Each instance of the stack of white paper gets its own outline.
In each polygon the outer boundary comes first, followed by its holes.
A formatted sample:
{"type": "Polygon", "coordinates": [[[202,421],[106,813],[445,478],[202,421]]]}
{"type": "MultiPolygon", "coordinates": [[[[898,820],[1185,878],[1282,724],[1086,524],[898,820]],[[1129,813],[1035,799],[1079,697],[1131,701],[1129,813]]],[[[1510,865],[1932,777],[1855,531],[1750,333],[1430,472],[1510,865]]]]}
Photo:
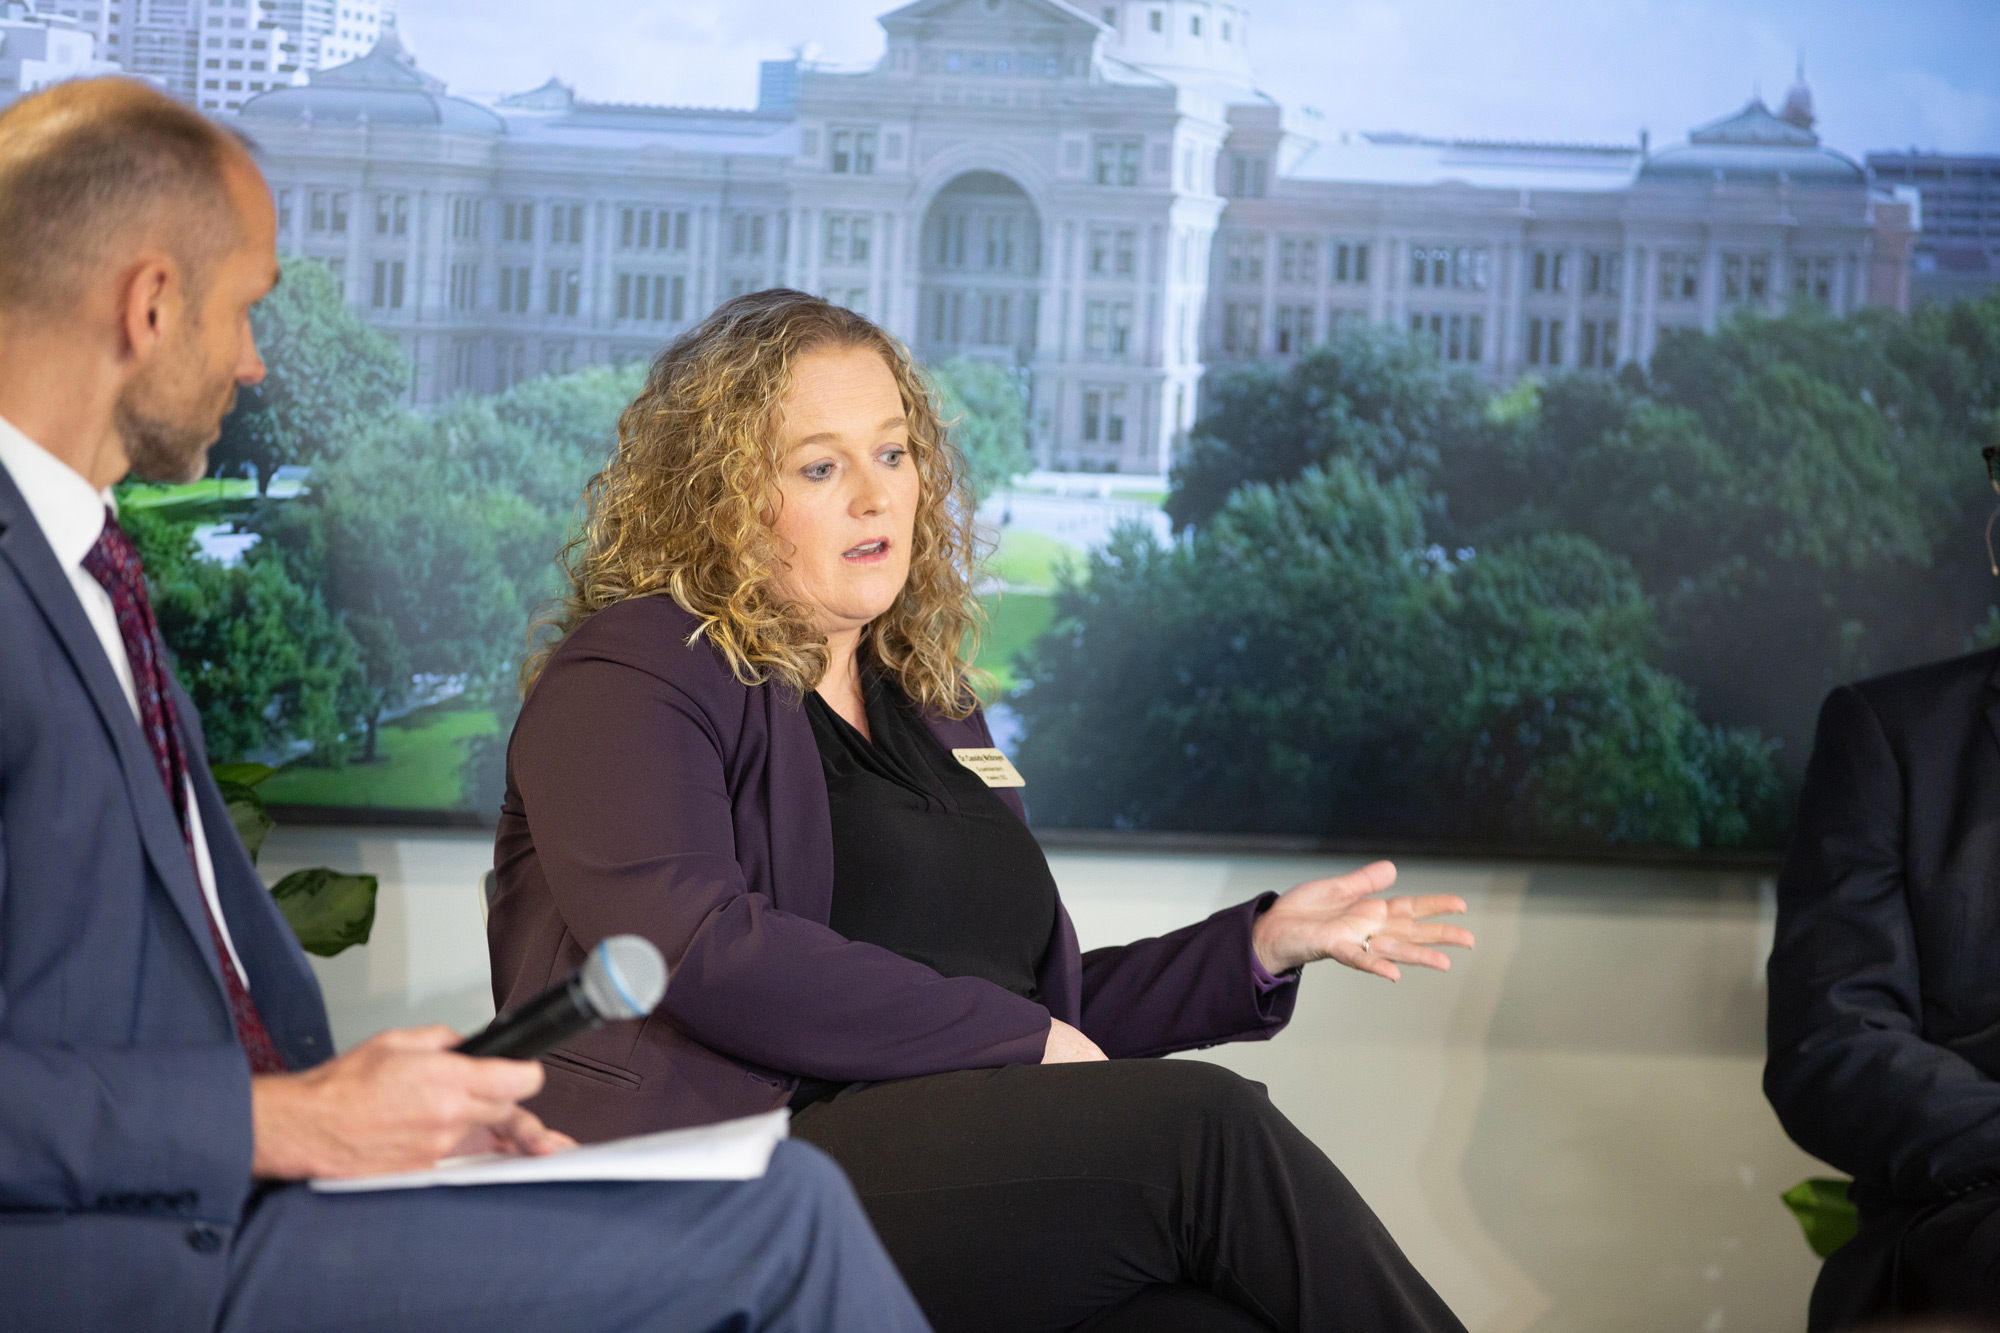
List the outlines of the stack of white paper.
{"type": "Polygon", "coordinates": [[[789,1111],[783,1108],[764,1114],[719,1123],[626,1138],[538,1156],[495,1154],[444,1159],[430,1169],[344,1179],[314,1179],[309,1183],[314,1191],[340,1193],[450,1186],[586,1181],[684,1180],[746,1180],[761,1177],[778,1142],[788,1136],[789,1111]]]}

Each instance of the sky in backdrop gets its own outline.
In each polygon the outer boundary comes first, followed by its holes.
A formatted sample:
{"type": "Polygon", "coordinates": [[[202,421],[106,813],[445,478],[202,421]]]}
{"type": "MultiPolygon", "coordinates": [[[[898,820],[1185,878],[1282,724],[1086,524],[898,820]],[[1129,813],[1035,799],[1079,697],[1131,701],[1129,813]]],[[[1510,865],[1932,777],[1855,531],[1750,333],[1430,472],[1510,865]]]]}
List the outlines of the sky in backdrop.
{"type": "MultiPolygon", "coordinates": [[[[1775,109],[1789,86],[1802,50],[1824,142],[1852,154],[1892,148],[2000,153],[2000,0],[1250,0],[1252,53],[1262,86],[1283,101],[1318,108],[1332,127],[1497,139],[1604,143],[1634,141],[1645,127],[1657,146],[1679,141],[1690,128],[1732,112],[1759,90],[1775,109]]],[[[895,5],[876,0],[399,0],[402,34],[423,65],[463,92],[517,92],[556,74],[591,100],[730,106],[754,103],[758,60],[784,58],[798,49],[841,66],[866,66],[883,51],[877,16],[895,5]]]]}

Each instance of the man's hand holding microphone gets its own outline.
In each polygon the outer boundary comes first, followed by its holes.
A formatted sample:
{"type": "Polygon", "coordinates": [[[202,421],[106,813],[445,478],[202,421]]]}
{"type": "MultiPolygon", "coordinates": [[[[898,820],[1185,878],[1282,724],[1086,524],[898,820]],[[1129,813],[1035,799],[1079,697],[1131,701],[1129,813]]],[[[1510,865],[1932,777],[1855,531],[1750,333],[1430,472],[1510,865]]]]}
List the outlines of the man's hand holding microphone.
{"type": "Polygon", "coordinates": [[[534,1056],[607,1021],[642,1018],[657,1005],[666,987],[668,969],[655,946],[628,934],[603,940],[576,973],[465,1041],[443,1025],[383,1032],[312,1070],[252,1078],[253,1173],[260,1178],[346,1177],[427,1168],[443,1157],[492,1151],[538,1156],[576,1145],[568,1136],[549,1129],[519,1104],[539,1091],[545,1075],[534,1056]]]}

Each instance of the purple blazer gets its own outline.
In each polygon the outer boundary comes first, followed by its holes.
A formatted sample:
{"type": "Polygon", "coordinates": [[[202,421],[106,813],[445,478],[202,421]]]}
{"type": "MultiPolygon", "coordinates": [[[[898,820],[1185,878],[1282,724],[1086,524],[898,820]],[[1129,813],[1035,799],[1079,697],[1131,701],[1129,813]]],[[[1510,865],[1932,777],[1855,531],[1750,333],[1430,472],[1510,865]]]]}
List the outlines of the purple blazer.
{"type": "MultiPolygon", "coordinates": [[[[1249,930],[1270,894],[1170,934],[1084,955],[1059,901],[1055,929],[1038,970],[1039,1004],[977,977],[948,977],[875,945],[846,940],[827,926],[833,883],[832,825],[820,757],[805,711],[776,687],[745,688],[705,640],[688,643],[697,621],[665,596],[620,602],[592,616],[561,643],[525,703],[510,741],[489,932],[495,1002],[503,1010],[520,1004],[581,964],[588,948],[610,933],[633,932],[655,941],[672,967],[666,999],[651,1017],[586,1034],[545,1057],[548,1085],[529,1105],[551,1125],[587,1142],[761,1112],[785,1104],[801,1076],[876,1081],[1041,1060],[1052,1014],[1080,1028],[1114,1058],[1149,1056],[1230,1040],[1271,1037],[1290,1019],[1298,986],[1258,984],[1249,930]]],[[[946,748],[992,745],[983,716],[929,723],[946,748]]],[[[1000,790],[1011,809],[1024,813],[1016,792],[1000,790]]]]}

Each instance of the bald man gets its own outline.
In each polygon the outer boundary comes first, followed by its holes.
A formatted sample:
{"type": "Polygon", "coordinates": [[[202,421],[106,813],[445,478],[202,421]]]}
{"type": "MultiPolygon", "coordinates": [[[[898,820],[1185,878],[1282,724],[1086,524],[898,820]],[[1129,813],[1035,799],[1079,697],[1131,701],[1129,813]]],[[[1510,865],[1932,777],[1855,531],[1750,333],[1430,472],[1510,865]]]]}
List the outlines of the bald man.
{"type": "Polygon", "coordinates": [[[294,1181],[423,1167],[457,1151],[547,1152],[568,1143],[518,1105],[542,1085],[539,1064],[454,1055],[446,1028],[386,1032],[336,1056],[315,978],[238,842],[207,768],[197,716],[166,662],[135,552],[116,522],[111,486],[128,474],[173,483],[198,478],[238,387],[263,378],[248,313],[278,280],[271,197],[245,142],[136,81],[68,82],[0,113],[0,1281],[0,1327],[30,1329],[923,1329],[924,1323],[837,1169],[807,1145],[783,1143],[762,1180],[743,1184],[566,1184],[320,1196],[294,1181]]]}

